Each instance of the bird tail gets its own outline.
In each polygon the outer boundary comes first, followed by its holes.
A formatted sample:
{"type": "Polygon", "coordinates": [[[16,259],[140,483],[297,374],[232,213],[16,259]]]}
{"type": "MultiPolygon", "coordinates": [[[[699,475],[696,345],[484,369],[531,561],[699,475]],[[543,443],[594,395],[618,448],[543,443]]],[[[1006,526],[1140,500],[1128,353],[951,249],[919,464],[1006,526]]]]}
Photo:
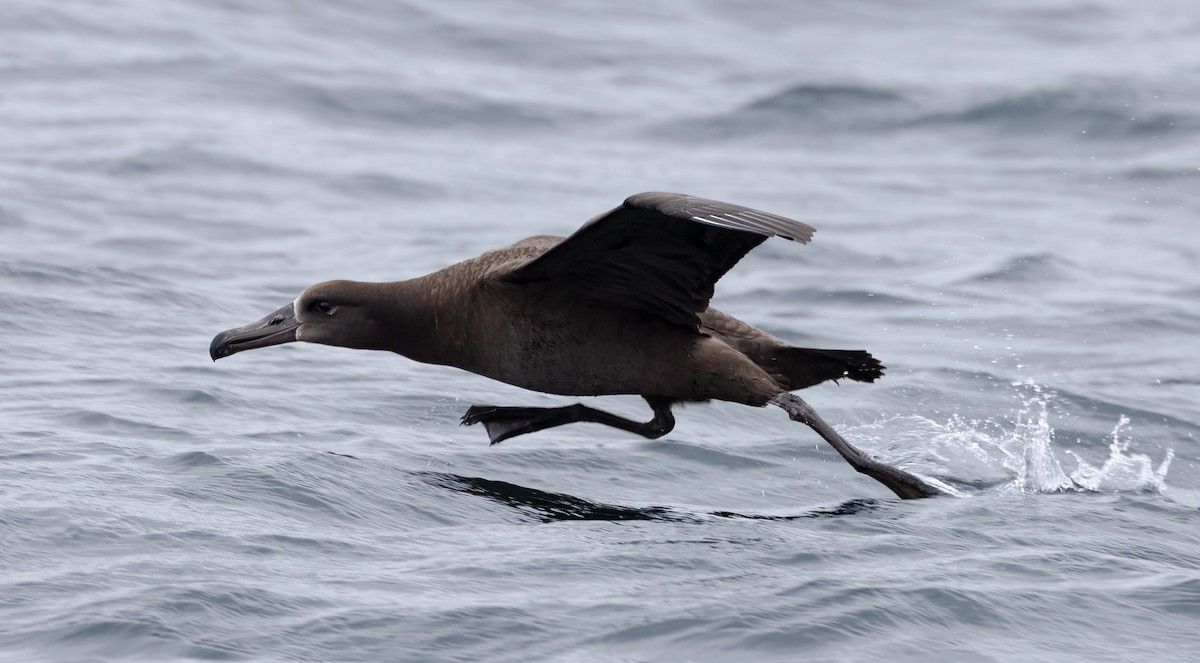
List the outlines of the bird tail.
{"type": "Polygon", "coordinates": [[[783,378],[784,385],[789,391],[805,388],[827,380],[837,380],[845,378],[861,382],[872,382],[882,376],[885,368],[881,363],[868,352],[859,350],[830,350],[787,347],[782,347],[771,357],[769,366],[764,366],[768,371],[783,378]]]}

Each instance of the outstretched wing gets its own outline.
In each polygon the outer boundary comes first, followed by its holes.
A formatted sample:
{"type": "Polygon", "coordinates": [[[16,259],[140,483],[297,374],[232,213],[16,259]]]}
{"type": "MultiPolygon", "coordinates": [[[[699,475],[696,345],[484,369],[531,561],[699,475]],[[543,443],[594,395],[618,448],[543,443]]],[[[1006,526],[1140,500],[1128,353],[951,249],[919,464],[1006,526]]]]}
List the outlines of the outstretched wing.
{"type": "Polygon", "coordinates": [[[595,218],[541,256],[514,270],[507,278],[522,283],[548,280],[583,296],[656,315],[678,325],[698,330],[698,314],[707,308],[716,282],[750,250],[773,235],[806,244],[812,237],[813,227],[776,215],[736,205],[675,193],[650,192],[630,196],[623,205],[595,218]]]}

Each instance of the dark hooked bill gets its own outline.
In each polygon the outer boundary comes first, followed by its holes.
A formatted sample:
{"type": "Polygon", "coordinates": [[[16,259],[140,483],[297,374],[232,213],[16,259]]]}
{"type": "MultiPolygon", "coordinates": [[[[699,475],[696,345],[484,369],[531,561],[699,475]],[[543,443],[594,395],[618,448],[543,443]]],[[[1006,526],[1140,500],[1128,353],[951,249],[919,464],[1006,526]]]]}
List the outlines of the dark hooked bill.
{"type": "Polygon", "coordinates": [[[227,330],[216,335],[210,345],[210,356],[215,361],[241,351],[297,341],[296,335],[299,324],[295,317],[294,305],[289,303],[261,319],[247,325],[227,330]]]}

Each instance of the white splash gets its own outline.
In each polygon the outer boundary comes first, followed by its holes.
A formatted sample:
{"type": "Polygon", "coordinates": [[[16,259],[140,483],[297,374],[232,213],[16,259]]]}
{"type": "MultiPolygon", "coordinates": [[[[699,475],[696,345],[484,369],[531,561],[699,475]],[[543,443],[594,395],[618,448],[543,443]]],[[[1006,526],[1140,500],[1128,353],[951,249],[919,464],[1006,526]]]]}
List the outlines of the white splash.
{"type": "Polygon", "coordinates": [[[1072,451],[1067,452],[1077,459],[1077,468],[1071,475],[1072,482],[1080,489],[1097,492],[1120,492],[1134,490],[1144,490],[1148,487],[1161,491],[1164,487],[1164,479],[1174,455],[1173,449],[1169,449],[1157,468],[1153,467],[1151,458],[1143,454],[1128,453],[1131,440],[1124,435],[1131,422],[1124,414],[1110,435],[1109,456],[1100,467],[1092,466],[1072,451]]]}
{"type": "Polygon", "coordinates": [[[1013,384],[1021,396],[1022,406],[1008,419],[969,420],[956,416],[944,423],[917,415],[900,416],[860,427],[856,433],[886,441],[890,449],[880,450],[887,460],[901,464],[907,469],[976,485],[1000,486],[1001,490],[1043,493],[1068,491],[1091,492],[1164,492],[1166,475],[1175,452],[1169,449],[1156,468],[1149,455],[1130,451],[1133,441],[1128,432],[1130,420],[1122,415],[1110,435],[1107,458],[1098,466],[1092,465],[1074,451],[1061,449],[1050,421],[1049,406],[1054,400],[1053,393],[1032,381],[1013,384]],[[1062,464],[1065,459],[1073,460],[1075,468],[1068,472],[1062,464]]]}

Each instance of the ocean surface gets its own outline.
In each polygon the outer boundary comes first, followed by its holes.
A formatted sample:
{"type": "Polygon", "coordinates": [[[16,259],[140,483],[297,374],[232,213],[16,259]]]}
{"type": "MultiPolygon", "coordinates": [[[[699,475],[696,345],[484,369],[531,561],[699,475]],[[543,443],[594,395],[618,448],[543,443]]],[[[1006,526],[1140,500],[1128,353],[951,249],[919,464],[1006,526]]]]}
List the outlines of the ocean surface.
{"type": "MultiPolygon", "coordinates": [[[[7,0],[0,8],[0,661],[922,661],[1200,661],[1200,5],[1190,1],[844,2],[340,2],[132,0],[57,3],[7,0]],[[751,253],[719,284],[715,305],[800,346],[870,350],[889,367],[881,382],[815,386],[802,395],[847,437],[886,460],[953,485],[962,497],[901,502],[779,411],[712,402],[679,409],[676,431],[656,442],[586,423],[488,445],[483,430],[457,425],[469,404],[551,406],[576,402],[389,355],[296,343],[210,362],[209,339],[279,308],[312,283],[337,278],[382,281],[410,278],[533,234],[566,234],[636,191],[680,191],[782,213],[819,229],[808,247],[773,239],[751,253]]],[[[640,420],[650,415],[638,397],[583,400],[640,420]]]]}

